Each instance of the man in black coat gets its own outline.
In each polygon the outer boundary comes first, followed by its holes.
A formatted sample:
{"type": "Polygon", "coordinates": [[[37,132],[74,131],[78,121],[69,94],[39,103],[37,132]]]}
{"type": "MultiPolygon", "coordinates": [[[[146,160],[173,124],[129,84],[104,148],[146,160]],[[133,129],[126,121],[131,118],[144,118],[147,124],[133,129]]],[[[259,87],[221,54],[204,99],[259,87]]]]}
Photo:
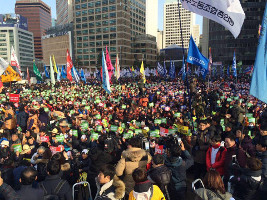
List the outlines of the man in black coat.
{"type": "Polygon", "coordinates": [[[19,108],[19,112],[17,116],[17,125],[21,127],[23,133],[25,133],[27,128],[27,123],[29,116],[25,111],[24,106],[22,106],[19,108]]]}
{"type": "Polygon", "coordinates": [[[44,193],[42,189],[33,188],[32,185],[35,180],[37,177],[37,172],[31,167],[27,167],[29,168],[26,168],[22,171],[20,181],[22,185],[21,184],[21,189],[16,193],[20,196],[21,200],[29,200],[27,199],[35,200],[39,200],[44,198],[44,193]]]}
{"type": "Polygon", "coordinates": [[[61,200],[72,200],[72,190],[69,184],[66,180],[62,180],[59,175],[60,169],[60,165],[58,161],[54,160],[50,161],[49,161],[47,165],[47,171],[48,175],[44,181],[40,183],[40,187],[43,189],[44,193],[45,196],[54,194],[55,195],[61,200]],[[58,191],[54,191],[57,189],[58,187],[58,191]]]}
{"type": "Polygon", "coordinates": [[[148,178],[152,183],[157,185],[161,190],[166,198],[166,199],[170,199],[168,192],[167,187],[170,182],[171,178],[171,170],[167,168],[164,164],[164,159],[163,155],[157,154],[152,158],[152,169],[148,171],[148,178]]]}

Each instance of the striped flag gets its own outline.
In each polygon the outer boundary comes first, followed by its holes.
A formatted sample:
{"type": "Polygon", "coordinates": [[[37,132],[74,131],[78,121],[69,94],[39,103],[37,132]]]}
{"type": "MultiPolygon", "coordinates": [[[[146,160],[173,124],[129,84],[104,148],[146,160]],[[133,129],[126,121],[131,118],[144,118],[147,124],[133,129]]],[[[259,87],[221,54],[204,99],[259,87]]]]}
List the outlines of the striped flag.
{"type": "Polygon", "coordinates": [[[165,71],[162,65],[160,65],[159,61],[157,64],[157,71],[158,75],[163,76],[164,76],[164,73],[165,71]]]}

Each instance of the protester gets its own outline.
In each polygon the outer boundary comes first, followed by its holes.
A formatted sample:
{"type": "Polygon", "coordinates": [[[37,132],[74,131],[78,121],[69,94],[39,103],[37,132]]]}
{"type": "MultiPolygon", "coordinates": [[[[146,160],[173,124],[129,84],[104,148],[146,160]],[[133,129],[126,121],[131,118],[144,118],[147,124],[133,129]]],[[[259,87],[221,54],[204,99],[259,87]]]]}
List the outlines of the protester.
{"type": "Polygon", "coordinates": [[[152,184],[147,178],[147,174],[145,170],[146,169],[137,168],[132,172],[133,179],[135,183],[134,189],[130,192],[129,196],[129,200],[147,199],[156,200],[165,200],[165,198],[162,192],[159,188],[158,186],[152,184]]]}

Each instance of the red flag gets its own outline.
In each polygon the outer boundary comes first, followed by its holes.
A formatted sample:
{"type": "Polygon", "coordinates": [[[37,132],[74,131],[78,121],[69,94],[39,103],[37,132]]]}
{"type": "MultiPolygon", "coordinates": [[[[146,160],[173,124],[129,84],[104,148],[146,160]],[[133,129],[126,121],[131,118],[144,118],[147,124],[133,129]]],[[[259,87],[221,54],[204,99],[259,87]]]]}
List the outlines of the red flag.
{"type": "Polygon", "coordinates": [[[27,68],[27,76],[28,84],[30,85],[31,84],[30,79],[30,77],[28,67],[27,68]]]}
{"type": "Polygon", "coordinates": [[[3,83],[0,79],[0,92],[2,92],[3,87],[3,83]]]}
{"type": "Polygon", "coordinates": [[[106,45],[106,60],[107,68],[109,76],[109,81],[111,84],[111,78],[113,73],[113,69],[114,69],[111,62],[109,54],[107,47],[106,45]]]}
{"type": "Polygon", "coordinates": [[[71,70],[73,66],[73,65],[70,55],[68,49],[67,50],[67,77],[71,82],[72,80],[71,70]]]}

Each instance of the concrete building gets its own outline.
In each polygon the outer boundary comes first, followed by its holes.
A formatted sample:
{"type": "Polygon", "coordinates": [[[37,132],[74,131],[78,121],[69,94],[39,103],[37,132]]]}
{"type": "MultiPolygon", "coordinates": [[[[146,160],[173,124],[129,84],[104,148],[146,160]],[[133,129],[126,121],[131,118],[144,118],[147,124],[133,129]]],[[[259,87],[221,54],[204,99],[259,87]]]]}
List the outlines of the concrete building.
{"type": "Polygon", "coordinates": [[[146,0],[140,0],[121,1],[115,0],[93,0],[89,2],[82,0],[75,0],[74,5],[74,23],[75,45],[75,58],[81,61],[82,65],[93,71],[101,66],[101,63],[98,58],[107,45],[111,57],[112,63],[115,63],[117,53],[121,59],[120,63],[122,67],[126,67],[133,65],[134,60],[133,41],[136,35],[145,34],[146,0]]]}
{"type": "Polygon", "coordinates": [[[148,34],[153,36],[157,38],[158,22],[158,0],[146,0],[146,34],[148,34]]]}
{"type": "Polygon", "coordinates": [[[242,60],[243,66],[253,65],[255,61],[258,43],[258,34],[259,26],[262,22],[262,21],[267,0],[256,1],[248,0],[240,0],[241,5],[245,13],[246,17],[239,36],[235,39],[231,33],[231,32],[221,25],[213,21],[209,20],[209,47],[211,47],[212,57],[213,62],[221,62],[225,65],[232,65],[234,50],[236,57],[237,63],[242,60]]]}
{"type": "Polygon", "coordinates": [[[137,61],[139,61],[143,60],[146,66],[149,67],[154,67],[156,66],[157,56],[157,46],[156,37],[146,34],[142,34],[144,35],[139,35],[135,36],[133,48],[134,55],[134,59],[137,61]]]}
{"type": "Polygon", "coordinates": [[[42,60],[43,58],[42,43],[41,38],[45,31],[47,29],[52,26],[51,19],[51,8],[41,0],[17,0],[15,6],[15,10],[16,14],[20,14],[28,19],[28,30],[33,33],[34,39],[34,46],[35,58],[42,60]]]}
{"type": "MultiPolygon", "coordinates": [[[[164,5],[164,46],[163,48],[167,47],[173,44],[175,44],[181,47],[182,47],[182,43],[181,36],[179,15],[178,8],[178,4],[177,0],[168,0],[164,5]]],[[[183,8],[182,7],[181,3],[180,2],[181,23],[184,44],[184,48],[188,48],[190,36],[193,30],[193,26],[195,23],[195,14],[183,8]]]]}
{"type": "Polygon", "coordinates": [[[33,64],[34,56],[34,44],[33,33],[17,27],[1,27],[1,24],[0,26],[0,57],[3,57],[2,58],[10,63],[11,59],[11,47],[13,46],[17,56],[19,63],[21,67],[22,74],[25,76],[27,67],[32,68],[33,64]]]}
{"type": "Polygon", "coordinates": [[[203,22],[202,37],[200,40],[200,44],[201,50],[203,55],[208,58],[209,50],[209,19],[208,19],[204,17],[203,18],[203,22]]]}
{"type": "Polygon", "coordinates": [[[193,27],[192,36],[197,46],[199,46],[200,42],[200,25],[193,25],[193,27]]]}
{"type": "Polygon", "coordinates": [[[57,20],[57,25],[62,25],[67,24],[73,22],[73,0],[56,0],[56,4],[57,20]]]}
{"type": "Polygon", "coordinates": [[[164,44],[163,43],[163,35],[164,37],[163,31],[159,31],[158,29],[157,34],[157,49],[159,53],[160,49],[163,49],[164,44]]]}
{"type": "Polygon", "coordinates": [[[60,26],[52,27],[46,31],[46,35],[42,37],[44,55],[44,59],[43,60],[45,65],[50,65],[50,56],[54,55],[57,65],[66,65],[66,55],[67,49],[69,50],[71,57],[75,57],[73,55],[73,40],[74,42],[73,33],[73,25],[71,24],[65,24],[60,26]]]}

